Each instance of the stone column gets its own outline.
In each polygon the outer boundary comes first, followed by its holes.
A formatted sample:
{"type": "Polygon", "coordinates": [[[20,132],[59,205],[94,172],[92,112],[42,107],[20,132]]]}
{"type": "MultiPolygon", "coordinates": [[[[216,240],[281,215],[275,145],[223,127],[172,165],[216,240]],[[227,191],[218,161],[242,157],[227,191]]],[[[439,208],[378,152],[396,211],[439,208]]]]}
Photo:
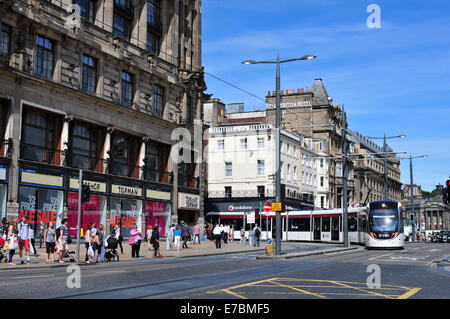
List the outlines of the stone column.
{"type": "Polygon", "coordinates": [[[10,164],[8,168],[8,196],[6,217],[9,219],[18,217],[19,211],[19,196],[18,192],[19,188],[19,181],[20,173],[18,161],[20,154],[20,140],[21,134],[20,130],[21,116],[20,100],[22,96],[14,96],[14,98],[11,102],[11,109],[8,125],[9,128],[8,133],[13,140],[14,145],[11,150],[11,155],[12,155],[10,164]]]}
{"type": "Polygon", "coordinates": [[[113,32],[113,18],[114,0],[106,0],[102,1],[103,5],[101,7],[103,14],[103,23],[101,26],[103,29],[109,32],[113,32]]]}
{"type": "Polygon", "coordinates": [[[107,129],[107,133],[105,139],[103,148],[102,153],[102,157],[104,160],[103,164],[103,168],[102,173],[108,173],[107,169],[108,167],[108,163],[111,157],[110,150],[111,152],[111,147],[112,139],[111,141],[112,134],[114,131],[114,127],[113,127],[109,125],[107,129]]]}

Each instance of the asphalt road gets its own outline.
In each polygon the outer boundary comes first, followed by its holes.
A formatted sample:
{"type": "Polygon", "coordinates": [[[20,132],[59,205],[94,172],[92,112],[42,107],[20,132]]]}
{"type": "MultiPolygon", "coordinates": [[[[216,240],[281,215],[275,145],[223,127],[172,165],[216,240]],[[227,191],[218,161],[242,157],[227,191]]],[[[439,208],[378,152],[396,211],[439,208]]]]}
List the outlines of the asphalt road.
{"type": "MultiPolygon", "coordinates": [[[[7,269],[0,271],[1,298],[25,298],[112,299],[144,298],[185,299],[316,299],[438,299],[450,297],[450,268],[446,266],[438,267],[437,262],[450,257],[450,244],[414,243],[408,245],[401,251],[367,250],[363,247],[351,251],[282,260],[256,260],[256,256],[263,253],[257,252],[228,255],[158,260],[148,259],[93,265],[81,265],[78,269],[72,265],[53,268],[7,269]]],[[[307,250],[313,244],[288,244],[307,250]]]]}

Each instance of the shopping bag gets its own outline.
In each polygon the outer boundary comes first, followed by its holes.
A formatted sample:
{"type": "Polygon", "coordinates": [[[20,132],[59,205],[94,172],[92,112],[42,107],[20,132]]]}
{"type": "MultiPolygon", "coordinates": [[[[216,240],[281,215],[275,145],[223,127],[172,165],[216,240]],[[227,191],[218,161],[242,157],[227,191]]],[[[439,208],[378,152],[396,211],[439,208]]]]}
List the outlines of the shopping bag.
{"type": "Polygon", "coordinates": [[[88,251],[88,257],[94,257],[94,251],[92,247],[93,246],[89,246],[88,251]]]}
{"type": "Polygon", "coordinates": [[[33,246],[31,242],[29,243],[30,249],[30,253],[34,255],[35,253],[34,247],[33,246]]]}
{"type": "Polygon", "coordinates": [[[19,248],[17,236],[14,236],[10,237],[10,241],[11,241],[9,250],[15,249],[18,249],[19,248]]]}

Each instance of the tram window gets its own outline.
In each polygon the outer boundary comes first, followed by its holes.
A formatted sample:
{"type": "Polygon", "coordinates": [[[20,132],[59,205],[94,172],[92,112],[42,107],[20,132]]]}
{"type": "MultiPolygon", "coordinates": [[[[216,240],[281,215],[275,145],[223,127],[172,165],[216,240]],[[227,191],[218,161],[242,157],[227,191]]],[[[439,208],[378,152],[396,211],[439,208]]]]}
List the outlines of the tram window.
{"type": "Polygon", "coordinates": [[[348,231],[352,231],[353,232],[357,231],[357,218],[353,216],[349,216],[348,219],[348,231]]]}
{"type": "Polygon", "coordinates": [[[288,230],[291,231],[310,231],[310,219],[308,218],[291,218],[293,219],[289,219],[289,223],[288,230]]]}
{"type": "Polygon", "coordinates": [[[330,217],[323,217],[322,220],[322,232],[329,232],[330,230],[330,217]]]}

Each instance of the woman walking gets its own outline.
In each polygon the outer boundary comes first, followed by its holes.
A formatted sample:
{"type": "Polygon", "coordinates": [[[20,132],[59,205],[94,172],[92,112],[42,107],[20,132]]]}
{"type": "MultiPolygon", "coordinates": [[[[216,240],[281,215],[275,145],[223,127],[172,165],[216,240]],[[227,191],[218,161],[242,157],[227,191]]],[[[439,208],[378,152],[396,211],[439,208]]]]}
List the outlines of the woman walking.
{"type": "Polygon", "coordinates": [[[167,230],[166,239],[166,248],[167,250],[171,250],[172,249],[173,239],[173,235],[174,230],[175,228],[173,223],[167,230]]]}
{"type": "Polygon", "coordinates": [[[141,241],[141,234],[138,230],[137,224],[136,226],[135,224],[135,228],[130,231],[129,244],[131,245],[132,251],[132,258],[139,258],[139,253],[141,241]]]}
{"type": "Polygon", "coordinates": [[[174,237],[174,247],[176,247],[179,252],[180,248],[181,232],[181,231],[180,227],[181,226],[177,225],[175,230],[173,231],[174,237]]]}
{"type": "Polygon", "coordinates": [[[87,227],[87,229],[85,235],[85,244],[86,252],[85,261],[88,265],[90,262],[92,258],[93,260],[93,256],[89,256],[89,248],[91,248],[92,250],[91,243],[92,245],[91,229],[93,225],[93,222],[91,222],[87,227]]]}
{"type": "Polygon", "coordinates": [[[105,246],[105,233],[103,224],[100,224],[98,228],[97,237],[98,235],[98,251],[97,262],[104,262],[105,246]]]}
{"type": "MultiPolygon", "coordinates": [[[[10,241],[18,243],[18,226],[17,221],[14,217],[13,219],[11,219],[10,225],[8,228],[8,237],[10,241]]],[[[9,259],[8,264],[12,266],[13,266],[17,265],[12,261],[14,253],[16,248],[9,250],[9,259]]],[[[13,247],[17,246],[16,245],[15,243],[13,247]]]]}
{"type": "Polygon", "coordinates": [[[47,229],[44,233],[44,241],[46,249],[46,263],[49,264],[54,264],[54,258],[56,238],[56,231],[55,231],[53,222],[50,221],[48,225],[47,229]]]}
{"type": "Polygon", "coordinates": [[[151,249],[151,241],[152,235],[153,229],[152,231],[152,226],[149,225],[147,229],[146,235],[147,241],[147,245],[150,252],[151,249]]]}

